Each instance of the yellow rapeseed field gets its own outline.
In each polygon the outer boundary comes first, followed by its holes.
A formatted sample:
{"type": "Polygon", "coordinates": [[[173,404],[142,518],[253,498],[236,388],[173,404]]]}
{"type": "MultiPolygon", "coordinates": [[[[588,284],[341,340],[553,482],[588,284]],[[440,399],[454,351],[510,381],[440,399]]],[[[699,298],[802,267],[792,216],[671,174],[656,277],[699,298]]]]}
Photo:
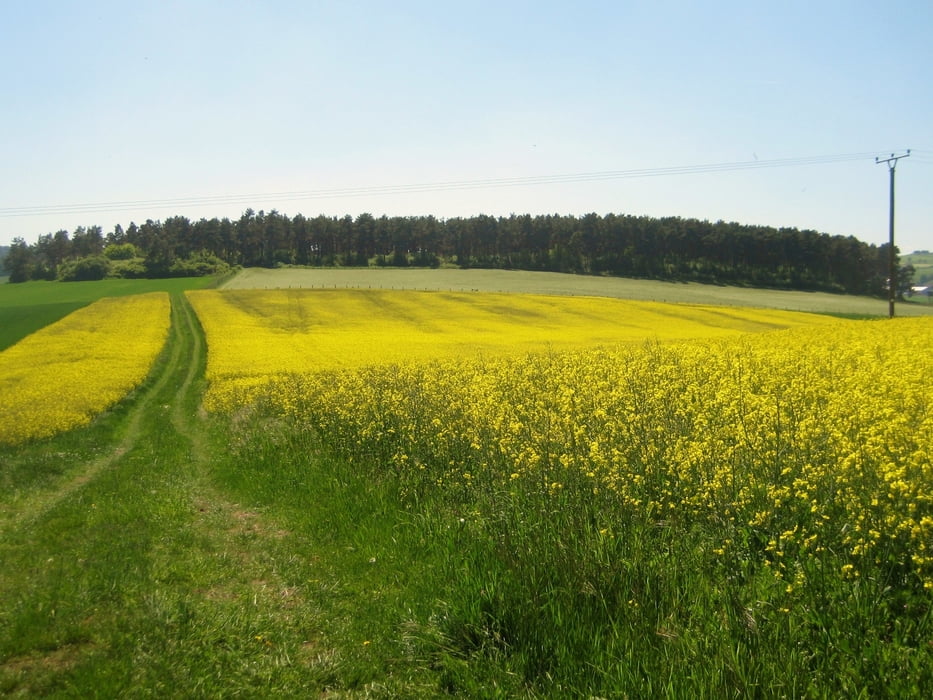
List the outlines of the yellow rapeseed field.
{"type": "MultiPolygon", "coordinates": [[[[610,300],[399,293],[195,293],[191,294],[208,334],[211,409],[231,411],[247,403],[304,424],[349,458],[371,460],[453,491],[536,489],[546,496],[565,490],[611,496],[618,507],[654,520],[711,523],[723,534],[712,553],[726,561],[758,556],[791,591],[813,576],[909,578],[920,588],[933,589],[933,419],[928,391],[933,384],[933,318],[849,321],[778,312],[638,304],[610,300]]],[[[615,516],[609,511],[602,529],[612,537],[615,516]]]]}
{"type": "Polygon", "coordinates": [[[86,424],[95,416],[121,399],[144,379],[166,339],[170,321],[170,301],[166,293],[151,293],[136,296],[102,299],[25,338],[0,353],[0,443],[17,444],[31,439],[45,437],[86,424]]]}
{"type": "Polygon", "coordinates": [[[328,369],[364,367],[368,365],[419,362],[443,358],[468,358],[543,352],[654,339],[663,341],[721,337],[806,325],[832,323],[828,317],[777,310],[667,304],[592,297],[378,290],[204,290],[187,292],[205,330],[209,347],[207,377],[211,384],[205,404],[212,410],[224,410],[249,402],[254,392],[272,377],[328,369]]]}
{"type": "Polygon", "coordinates": [[[616,493],[621,502],[656,519],[699,518],[719,522],[726,533],[716,552],[726,558],[757,540],[769,565],[793,587],[806,575],[802,562],[818,562],[830,552],[847,562],[837,574],[856,577],[867,567],[907,567],[927,589],[933,589],[933,424],[928,395],[933,382],[933,360],[929,352],[933,318],[887,322],[852,322],[715,341],[575,351],[471,361],[445,361],[283,377],[267,388],[266,406],[305,422],[348,455],[382,460],[388,469],[422,471],[434,482],[456,489],[517,485],[554,492],[569,484],[616,493]]]}

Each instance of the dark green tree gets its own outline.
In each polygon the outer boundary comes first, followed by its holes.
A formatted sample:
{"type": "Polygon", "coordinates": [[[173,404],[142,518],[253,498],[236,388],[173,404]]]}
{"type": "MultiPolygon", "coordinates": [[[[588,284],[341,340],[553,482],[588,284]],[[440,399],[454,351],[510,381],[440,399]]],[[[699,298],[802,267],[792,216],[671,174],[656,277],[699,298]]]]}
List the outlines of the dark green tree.
{"type": "Polygon", "coordinates": [[[112,232],[107,234],[105,241],[107,245],[119,245],[126,242],[126,234],[122,226],[117,222],[112,232]]]}
{"type": "Polygon", "coordinates": [[[105,243],[101,228],[102,227],[94,225],[86,228],[82,227],[78,227],[72,234],[72,246],[71,255],[76,258],[92,256],[98,256],[102,254],[105,243]]]}
{"type": "Polygon", "coordinates": [[[903,299],[905,295],[909,295],[914,284],[914,278],[916,271],[914,265],[909,263],[898,267],[898,273],[897,288],[898,298],[903,299]]]}
{"type": "Polygon", "coordinates": [[[31,276],[31,269],[34,263],[34,256],[30,247],[22,237],[15,237],[12,242],[8,252],[3,262],[4,269],[9,273],[9,282],[14,283],[21,283],[29,280],[31,276]]]}

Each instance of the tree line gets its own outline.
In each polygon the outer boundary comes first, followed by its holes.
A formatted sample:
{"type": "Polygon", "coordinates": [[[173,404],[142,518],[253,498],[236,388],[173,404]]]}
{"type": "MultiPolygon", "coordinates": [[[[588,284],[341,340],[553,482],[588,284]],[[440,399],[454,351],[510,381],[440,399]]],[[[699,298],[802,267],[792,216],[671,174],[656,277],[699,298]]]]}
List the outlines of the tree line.
{"type": "Polygon", "coordinates": [[[675,217],[654,217],[612,214],[479,216],[439,219],[433,216],[379,217],[366,213],[353,217],[287,215],[247,209],[239,219],[219,218],[193,220],[180,216],[121,227],[105,234],[98,225],[46,234],[30,245],[22,238],[15,239],[4,262],[12,282],[33,279],[89,279],[101,276],[156,277],[215,273],[229,266],[436,266],[447,264],[463,267],[498,268],[683,280],[882,295],[886,294],[889,265],[888,246],[868,244],[855,238],[804,230],[675,217]]]}

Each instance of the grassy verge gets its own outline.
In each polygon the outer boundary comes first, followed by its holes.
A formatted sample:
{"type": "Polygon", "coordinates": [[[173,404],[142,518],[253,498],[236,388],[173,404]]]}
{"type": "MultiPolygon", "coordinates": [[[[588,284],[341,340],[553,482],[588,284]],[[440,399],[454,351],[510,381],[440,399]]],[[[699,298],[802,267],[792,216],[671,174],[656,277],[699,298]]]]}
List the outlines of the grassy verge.
{"type": "Polygon", "coordinates": [[[315,561],[306,569],[316,590],[310,592],[329,624],[325,639],[338,658],[336,687],[392,690],[395,694],[476,697],[924,697],[933,686],[933,656],[929,600],[898,597],[879,577],[852,584],[831,574],[843,562],[829,553],[800,587],[776,579],[763,560],[739,554],[725,560],[715,553],[729,526],[672,518],[661,520],[625,508],[581,484],[565,483],[563,489],[473,490],[470,498],[385,469],[383,464],[322,458],[312,434],[258,420],[238,426],[239,439],[220,472],[224,485],[309,543],[315,561]]]}

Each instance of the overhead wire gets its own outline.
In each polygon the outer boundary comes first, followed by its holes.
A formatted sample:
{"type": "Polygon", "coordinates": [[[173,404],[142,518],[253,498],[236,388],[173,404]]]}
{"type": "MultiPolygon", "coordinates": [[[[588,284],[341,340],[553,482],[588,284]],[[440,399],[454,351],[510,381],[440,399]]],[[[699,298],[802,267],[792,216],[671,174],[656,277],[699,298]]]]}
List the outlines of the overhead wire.
{"type": "Polygon", "coordinates": [[[695,175],[746,170],[833,164],[874,158],[878,152],[853,153],[764,160],[755,160],[650,168],[644,168],[544,175],[442,181],[391,185],[377,185],[259,193],[209,195],[164,199],[146,199],[68,204],[0,207],[0,218],[62,214],[78,214],[123,211],[131,209],[151,209],[176,208],[222,204],[292,201],[370,196],[401,195],[405,194],[561,184],[683,175],[695,175]]]}

